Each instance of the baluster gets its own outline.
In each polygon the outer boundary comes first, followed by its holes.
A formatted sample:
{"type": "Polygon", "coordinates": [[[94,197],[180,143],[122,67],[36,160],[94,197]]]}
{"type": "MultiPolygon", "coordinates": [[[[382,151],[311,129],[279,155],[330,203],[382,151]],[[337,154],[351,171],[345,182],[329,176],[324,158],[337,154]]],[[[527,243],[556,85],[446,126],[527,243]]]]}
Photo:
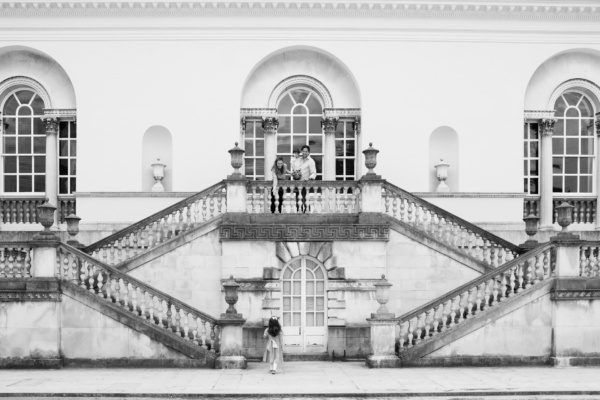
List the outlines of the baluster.
{"type": "MultiPolygon", "coordinates": [[[[201,327],[202,328],[201,337],[201,346],[205,348],[208,348],[207,342],[208,338],[208,329],[206,325],[208,323],[204,320],[199,318],[201,322],[200,328],[201,327]]],[[[211,332],[211,338],[213,338],[213,330],[214,326],[210,324],[211,332]]],[[[214,346],[211,347],[214,349],[214,346]]],[[[213,343],[214,345],[214,340],[213,343]]]]}
{"type": "Polygon", "coordinates": [[[589,276],[589,271],[590,273],[591,269],[592,248],[588,246],[581,246],[580,251],[580,276],[585,277],[589,276]],[[586,257],[586,252],[589,252],[589,257],[586,257]]]}
{"type": "Polygon", "coordinates": [[[120,298],[120,278],[116,277],[115,280],[114,292],[115,296],[115,302],[117,305],[121,305],[120,298]]]}
{"type": "MultiPolygon", "coordinates": [[[[87,290],[86,283],[88,280],[88,272],[89,274],[88,266],[88,262],[84,260],[82,260],[80,267],[80,287],[87,290]]],[[[71,254],[70,257],[74,257],[71,254]]]]}
{"type": "Polygon", "coordinates": [[[189,315],[188,313],[181,310],[181,312],[183,315],[182,320],[183,318],[183,335],[184,339],[189,341],[190,340],[189,333],[189,315]]]}
{"type": "Polygon", "coordinates": [[[200,344],[198,340],[199,334],[199,322],[198,324],[199,319],[192,314],[190,314],[192,317],[192,341],[194,344],[199,346],[200,344]]]}
{"type": "Polygon", "coordinates": [[[15,263],[13,267],[13,276],[17,278],[21,278],[24,277],[23,274],[23,267],[22,260],[23,262],[21,251],[22,253],[23,248],[15,248],[16,252],[15,263]]]}
{"type": "Polygon", "coordinates": [[[408,209],[407,222],[411,224],[413,224],[413,204],[415,204],[411,201],[408,201],[407,199],[408,205],[408,209]]]}
{"type": "Polygon", "coordinates": [[[104,296],[107,300],[111,302],[113,301],[112,296],[112,284],[113,284],[111,275],[108,271],[104,271],[105,275],[104,276],[105,285],[104,283],[103,287],[105,294],[105,296],[104,296]]]}
{"type": "MultiPolygon", "coordinates": [[[[394,200],[396,200],[396,198],[398,198],[400,203],[400,219],[402,222],[406,222],[406,208],[405,199],[399,196],[399,197],[394,196],[394,200]]],[[[394,208],[394,217],[396,214],[396,212],[394,208]]]]}
{"type": "Polygon", "coordinates": [[[209,198],[209,214],[210,218],[213,218],[215,215],[215,203],[214,198],[215,197],[211,196],[209,198]]]}
{"type": "Polygon", "coordinates": [[[167,326],[166,319],[166,310],[165,305],[163,300],[157,297],[158,301],[158,308],[157,306],[158,314],[158,318],[157,325],[162,326],[160,327],[165,327],[167,326]]]}
{"type": "Polygon", "coordinates": [[[423,329],[426,316],[426,314],[422,312],[417,318],[416,334],[415,341],[415,345],[419,344],[422,340],[423,329]]]}
{"type": "Polygon", "coordinates": [[[457,319],[457,323],[459,323],[463,320],[467,319],[466,315],[465,317],[465,312],[467,308],[469,294],[468,290],[460,295],[459,306],[459,314],[457,319]]]}
{"type": "Polygon", "coordinates": [[[440,327],[440,323],[442,326],[442,330],[445,324],[443,312],[444,304],[440,304],[437,308],[433,313],[433,319],[431,336],[434,336],[438,334],[438,330],[440,327]]]}
{"type": "Polygon", "coordinates": [[[397,219],[398,205],[399,200],[400,202],[400,218],[398,219],[403,220],[404,218],[404,205],[401,198],[399,198],[395,195],[392,194],[392,216],[397,219]]]}
{"type": "Polygon", "coordinates": [[[24,269],[24,277],[31,277],[31,248],[25,248],[25,252],[24,269]]]}
{"type": "Polygon", "coordinates": [[[390,207],[392,202],[391,202],[389,190],[383,189],[382,192],[382,197],[384,213],[388,214],[389,216],[390,212],[390,207]]]}
{"type": "Polygon", "coordinates": [[[13,266],[14,260],[14,256],[13,254],[14,248],[10,247],[8,249],[7,247],[8,257],[8,261],[5,267],[5,276],[9,278],[12,278],[13,266]]]}
{"type": "Polygon", "coordinates": [[[418,318],[415,317],[409,321],[408,334],[408,343],[407,347],[412,349],[413,345],[414,333],[416,326],[418,322],[418,318]]]}
{"type": "Polygon", "coordinates": [[[155,301],[156,297],[150,293],[149,294],[149,299],[147,308],[148,312],[148,319],[149,319],[151,323],[156,324],[155,317],[155,301]]]}
{"type": "Polygon", "coordinates": [[[515,273],[516,273],[515,280],[516,288],[516,292],[518,293],[522,292],[524,284],[524,267],[527,263],[521,263],[523,264],[519,264],[514,268],[516,268],[515,273]]]}
{"type": "Polygon", "coordinates": [[[89,272],[88,274],[89,278],[88,280],[89,286],[89,292],[93,294],[96,294],[95,289],[95,281],[94,277],[95,267],[94,265],[90,264],[88,268],[89,272]]]}
{"type": "Polygon", "coordinates": [[[113,244],[109,244],[110,260],[110,265],[114,265],[115,263],[115,249],[113,244]]]}
{"type": "Polygon", "coordinates": [[[591,223],[595,223],[596,221],[596,204],[597,200],[592,200],[591,205],[591,223]]]}
{"type": "Polygon", "coordinates": [[[443,332],[447,330],[449,326],[449,321],[452,310],[452,299],[448,299],[444,304],[441,310],[440,332],[443,332]]]}
{"type": "Polygon", "coordinates": [[[132,310],[131,310],[136,316],[140,314],[138,314],[137,303],[137,294],[138,288],[132,284],[131,287],[132,287],[131,294],[131,298],[132,310]]]}
{"type": "Polygon", "coordinates": [[[482,257],[482,261],[487,264],[490,265],[491,265],[491,261],[490,257],[489,246],[490,242],[486,239],[484,238],[482,238],[483,242],[482,257]]]}
{"type": "Polygon", "coordinates": [[[31,202],[26,200],[26,201],[23,202],[24,216],[24,223],[30,223],[30,218],[31,214],[30,209],[30,204],[31,202]]]}
{"type": "Polygon", "coordinates": [[[0,277],[6,277],[5,271],[6,261],[7,261],[6,254],[6,248],[1,248],[0,251],[0,277]]]}
{"type": "Polygon", "coordinates": [[[600,263],[598,255],[598,251],[599,249],[600,248],[596,247],[592,249],[593,259],[593,263],[592,267],[591,274],[592,277],[596,277],[600,276],[600,263]]]}
{"type": "Polygon", "coordinates": [[[399,352],[401,352],[405,350],[406,345],[408,338],[407,340],[409,322],[408,321],[404,321],[400,324],[399,345],[399,352]]]}
{"type": "Polygon", "coordinates": [[[124,280],[123,279],[122,296],[122,302],[123,300],[122,306],[127,310],[129,310],[129,300],[128,296],[129,292],[129,283],[124,280]]]}
{"type": "Polygon", "coordinates": [[[115,264],[119,264],[122,260],[123,250],[123,242],[122,238],[116,240],[117,249],[116,252],[116,257],[115,264]]]}
{"type": "Polygon", "coordinates": [[[457,316],[457,311],[460,306],[460,295],[450,300],[450,316],[448,325],[448,329],[449,329],[455,325],[455,320],[457,316]]]}
{"type": "Polygon", "coordinates": [[[523,268],[527,269],[526,270],[525,279],[525,283],[524,288],[527,289],[533,285],[535,266],[535,262],[536,264],[537,257],[533,258],[533,257],[523,263],[523,268]]]}
{"type": "Polygon", "coordinates": [[[485,311],[489,306],[491,293],[492,292],[493,282],[492,280],[488,280],[482,284],[482,294],[481,311],[485,311]]]}
{"type": "MultiPolygon", "coordinates": [[[[219,214],[223,213],[223,197],[220,192],[219,194],[218,192],[217,199],[217,214],[219,214]]],[[[266,213],[266,208],[265,211],[266,213]]]]}
{"type": "Polygon", "coordinates": [[[543,266],[543,274],[541,280],[545,280],[545,279],[550,277],[550,260],[549,256],[550,254],[549,250],[544,251],[543,266]]]}
{"type": "Polygon", "coordinates": [[[424,322],[423,327],[424,339],[426,340],[430,335],[431,326],[432,320],[435,320],[435,314],[434,309],[429,309],[425,314],[424,322]],[[432,316],[433,313],[433,318],[432,316]]]}
{"type": "Polygon", "coordinates": [[[508,297],[512,297],[515,294],[518,282],[517,283],[516,270],[517,266],[510,268],[509,272],[510,272],[509,276],[508,277],[508,288],[509,286],[508,293],[508,297]]]}
{"type": "Polygon", "coordinates": [[[468,291],[467,301],[466,314],[465,319],[469,319],[474,314],[473,309],[473,304],[475,296],[476,288],[470,288],[468,291]]]}
{"type": "Polygon", "coordinates": [[[477,315],[480,312],[483,294],[482,286],[481,284],[473,288],[475,294],[474,295],[474,300],[475,306],[472,313],[473,315],[477,315]]]}
{"type": "Polygon", "coordinates": [[[181,310],[176,307],[175,308],[175,330],[174,330],[177,335],[181,337],[181,316],[180,314],[181,310]]]}
{"type": "Polygon", "coordinates": [[[140,316],[145,319],[149,319],[148,318],[146,314],[146,291],[141,288],[139,288],[140,292],[140,301],[139,305],[140,311],[140,316]]]}
{"type": "Polygon", "coordinates": [[[126,235],[125,239],[124,237],[125,247],[124,245],[125,256],[124,260],[128,260],[131,257],[130,252],[132,247],[131,244],[132,240],[134,236],[134,233],[130,233],[129,235],[126,235]]]}
{"type": "Polygon", "coordinates": [[[418,228],[422,228],[422,224],[421,217],[422,212],[421,207],[417,204],[415,202],[415,217],[414,226],[418,228]]]}
{"type": "Polygon", "coordinates": [[[172,311],[171,309],[172,305],[170,301],[167,301],[166,321],[166,328],[172,331],[172,311]]]}

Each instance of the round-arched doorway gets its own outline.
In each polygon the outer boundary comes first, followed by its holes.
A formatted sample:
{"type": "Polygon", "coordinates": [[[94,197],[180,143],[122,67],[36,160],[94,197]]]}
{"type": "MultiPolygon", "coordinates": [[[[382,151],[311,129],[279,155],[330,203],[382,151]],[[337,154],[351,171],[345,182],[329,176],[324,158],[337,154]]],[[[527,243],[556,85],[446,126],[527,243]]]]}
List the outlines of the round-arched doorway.
{"type": "Polygon", "coordinates": [[[313,354],[326,352],[327,335],[326,281],[325,269],[317,259],[309,256],[304,256],[291,259],[283,269],[282,280],[282,325],[284,333],[284,352],[296,354],[313,354]]]}

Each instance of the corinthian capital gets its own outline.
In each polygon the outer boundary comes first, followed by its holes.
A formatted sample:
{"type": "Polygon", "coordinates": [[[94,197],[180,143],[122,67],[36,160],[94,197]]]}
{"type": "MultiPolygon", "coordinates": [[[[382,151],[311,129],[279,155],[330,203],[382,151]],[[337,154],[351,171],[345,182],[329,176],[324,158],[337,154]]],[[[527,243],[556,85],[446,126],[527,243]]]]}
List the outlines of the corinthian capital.
{"type": "Polygon", "coordinates": [[[557,119],[542,119],[542,127],[543,125],[542,134],[544,136],[552,136],[554,127],[556,120],[557,119]]]}
{"type": "Polygon", "coordinates": [[[331,116],[327,116],[322,119],[321,124],[322,127],[326,134],[327,133],[335,133],[337,126],[339,118],[331,116]]]}
{"type": "Polygon", "coordinates": [[[279,122],[277,117],[263,117],[262,120],[262,126],[265,131],[265,134],[275,134],[278,128],[279,122]]]}
{"type": "Polygon", "coordinates": [[[57,117],[53,116],[42,116],[41,119],[45,125],[45,131],[47,135],[50,134],[56,134],[58,131],[58,127],[59,121],[57,117]]]}

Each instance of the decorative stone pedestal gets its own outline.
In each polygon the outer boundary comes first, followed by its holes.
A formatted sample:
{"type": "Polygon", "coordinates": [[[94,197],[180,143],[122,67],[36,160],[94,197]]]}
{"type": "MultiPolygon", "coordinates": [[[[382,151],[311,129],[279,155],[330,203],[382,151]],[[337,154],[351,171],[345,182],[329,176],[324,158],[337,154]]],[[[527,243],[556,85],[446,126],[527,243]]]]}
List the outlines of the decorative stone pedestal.
{"type": "Polygon", "coordinates": [[[242,326],[246,320],[242,318],[242,314],[221,314],[221,318],[219,324],[221,328],[220,349],[220,357],[216,359],[215,368],[220,369],[246,369],[247,365],[246,358],[242,355],[243,345],[243,333],[242,326]]]}
{"type": "Polygon", "coordinates": [[[373,318],[367,319],[371,327],[371,345],[373,353],[367,357],[366,364],[369,368],[396,368],[401,366],[401,360],[395,355],[395,333],[397,324],[397,320],[384,316],[382,317],[374,313],[373,318]]]}

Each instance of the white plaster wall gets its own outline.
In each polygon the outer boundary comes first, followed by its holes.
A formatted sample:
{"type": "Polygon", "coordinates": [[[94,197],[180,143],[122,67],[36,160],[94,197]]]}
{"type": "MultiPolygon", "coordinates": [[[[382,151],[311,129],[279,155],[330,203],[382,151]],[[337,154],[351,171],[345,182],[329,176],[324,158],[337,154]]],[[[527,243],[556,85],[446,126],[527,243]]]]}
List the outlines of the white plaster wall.
{"type": "MultiPolygon", "coordinates": [[[[549,294],[535,300],[528,304],[441,348],[427,356],[428,358],[462,356],[510,356],[517,357],[550,356],[552,349],[552,309],[553,305],[549,294]]],[[[579,334],[565,339],[579,340],[579,334]]]]}
{"type": "Polygon", "coordinates": [[[480,273],[425,246],[394,231],[390,231],[390,239],[386,246],[387,256],[385,260],[386,264],[386,279],[395,286],[390,287],[390,300],[387,308],[398,316],[442,295],[455,288],[481,275],[480,273]]]}
{"type": "Polygon", "coordinates": [[[59,348],[58,303],[56,302],[2,302],[0,306],[0,358],[51,359],[59,358],[59,348]]]}
{"type": "Polygon", "coordinates": [[[572,357],[577,356],[600,357],[600,300],[581,300],[579,301],[559,301],[555,302],[555,351],[557,357],[572,357]]]}
{"type": "Polygon", "coordinates": [[[221,245],[218,230],[213,231],[131,271],[130,275],[214,317],[218,317],[228,307],[224,300],[224,296],[221,292],[221,280],[224,276],[222,266],[221,245]]]}
{"type": "Polygon", "coordinates": [[[61,305],[61,353],[64,358],[77,358],[92,359],[115,358],[146,359],[189,359],[186,356],[130,328],[63,294],[61,305]]]}

